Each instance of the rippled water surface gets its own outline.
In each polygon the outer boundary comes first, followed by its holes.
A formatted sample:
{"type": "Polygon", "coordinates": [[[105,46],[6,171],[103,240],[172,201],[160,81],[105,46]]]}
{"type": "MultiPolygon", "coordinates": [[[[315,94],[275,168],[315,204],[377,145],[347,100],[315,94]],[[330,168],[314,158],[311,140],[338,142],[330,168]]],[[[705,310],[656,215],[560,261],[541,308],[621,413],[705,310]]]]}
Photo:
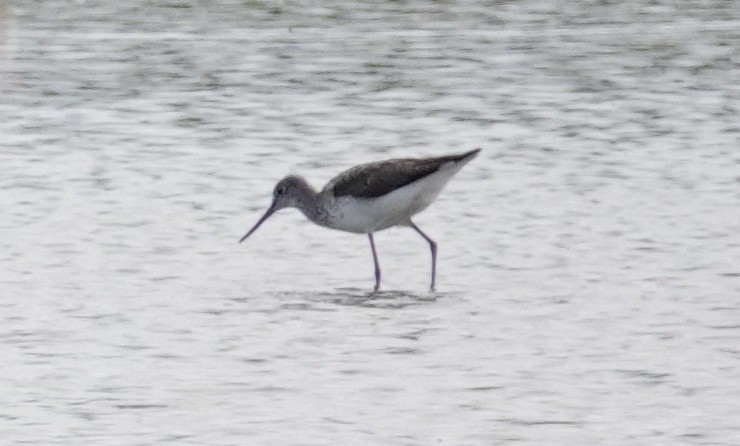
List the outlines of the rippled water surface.
{"type": "Polygon", "coordinates": [[[0,376],[0,436],[2,444],[146,445],[345,444],[443,445],[543,444],[740,445],[740,60],[740,13],[736,2],[432,1],[56,1],[0,1],[0,376]],[[244,244],[235,243],[267,207],[274,182],[288,173],[302,173],[317,187],[353,164],[392,157],[442,154],[484,148],[416,222],[440,244],[438,293],[428,293],[429,253],[425,241],[407,227],[376,233],[385,291],[372,295],[372,260],[366,237],[318,228],[293,209],[280,212],[244,244]]]}

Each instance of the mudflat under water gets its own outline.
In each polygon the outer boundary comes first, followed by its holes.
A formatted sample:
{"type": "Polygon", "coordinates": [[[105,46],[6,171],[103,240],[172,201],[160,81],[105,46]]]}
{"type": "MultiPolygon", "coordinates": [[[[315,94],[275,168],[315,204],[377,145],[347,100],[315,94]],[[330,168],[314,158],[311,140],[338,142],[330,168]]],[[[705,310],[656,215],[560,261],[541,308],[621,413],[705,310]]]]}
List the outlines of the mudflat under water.
{"type": "Polygon", "coordinates": [[[2,444],[147,445],[341,444],[476,445],[505,444],[740,445],[740,235],[739,16],[736,2],[464,2],[132,1],[0,2],[0,439],[2,444]],[[438,293],[428,294],[429,254],[425,241],[409,229],[393,229],[376,234],[385,291],[372,296],[372,260],[366,237],[317,228],[295,211],[282,211],[243,244],[235,243],[267,207],[274,182],[288,173],[303,173],[316,187],[356,163],[392,157],[442,154],[484,148],[416,222],[439,243],[438,293]]]}

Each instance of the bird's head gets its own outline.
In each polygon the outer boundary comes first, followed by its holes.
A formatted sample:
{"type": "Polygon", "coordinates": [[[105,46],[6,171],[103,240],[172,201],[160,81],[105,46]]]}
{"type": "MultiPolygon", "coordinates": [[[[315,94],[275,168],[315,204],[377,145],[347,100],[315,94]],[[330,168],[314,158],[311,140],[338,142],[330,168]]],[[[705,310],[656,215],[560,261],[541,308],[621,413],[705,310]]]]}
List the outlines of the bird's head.
{"type": "Polygon", "coordinates": [[[302,196],[301,192],[306,189],[307,183],[304,178],[296,175],[289,175],[278,182],[273,191],[273,206],[275,206],[275,211],[288,207],[300,207],[301,198],[302,196]]]}
{"type": "Polygon", "coordinates": [[[310,189],[310,187],[304,178],[296,175],[289,175],[278,182],[273,191],[273,199],[271,204],[265,213],[249,231],[238,241],[241,242],[251,235],[262,223],[278,210],[288,207],[301,207],[302,201],[304,196],[303,191],[310,189]]]}

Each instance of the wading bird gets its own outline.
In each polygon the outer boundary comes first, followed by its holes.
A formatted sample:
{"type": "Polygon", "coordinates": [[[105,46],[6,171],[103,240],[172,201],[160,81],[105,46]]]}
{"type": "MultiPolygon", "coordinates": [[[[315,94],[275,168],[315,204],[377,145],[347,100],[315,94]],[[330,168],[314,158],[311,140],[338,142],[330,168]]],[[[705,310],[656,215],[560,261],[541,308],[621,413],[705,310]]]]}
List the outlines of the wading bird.
{"type": "Polygon", "coordinates": [[[333,229],[368,235],[375,268],[375,291],[379,291],[381,275],[373,233],[395,226],[410,226],[429,243],[431,251],[431,291],[435,290],[437,244],[412,221],[411,217],[428,207],[455,173],[477,156],[481,149],[476,149],[465,153],[438,157],[394,159],[358,165],[336,176],[320,191],[313,189],[303,177],[294,175],[287,176],[278,182],[273,191],[273,200],[266,212],[248,232],[238,242],[244,241],[266,220],[278,210],[288,207],[299,208],[313,223],[333,229]]]}

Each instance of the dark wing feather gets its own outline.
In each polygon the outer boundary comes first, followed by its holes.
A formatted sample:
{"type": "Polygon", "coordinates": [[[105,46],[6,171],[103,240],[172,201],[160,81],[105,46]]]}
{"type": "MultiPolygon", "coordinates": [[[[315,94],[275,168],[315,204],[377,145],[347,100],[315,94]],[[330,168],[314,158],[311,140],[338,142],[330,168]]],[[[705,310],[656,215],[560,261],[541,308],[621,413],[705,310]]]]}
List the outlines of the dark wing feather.
{"type": "Polygon", "coordinates": [[[326,189],[331,189],[334,196],[351,196],[361,198],[376,198],[387,194],[395,190],[425,177],[439,170],[441,166],[449,162],[462,160],[478,151],[473,151],[464,154],[422,159],[396,159],[360,165],[346,171],[339,175],[328,184],[326,189]]]}

